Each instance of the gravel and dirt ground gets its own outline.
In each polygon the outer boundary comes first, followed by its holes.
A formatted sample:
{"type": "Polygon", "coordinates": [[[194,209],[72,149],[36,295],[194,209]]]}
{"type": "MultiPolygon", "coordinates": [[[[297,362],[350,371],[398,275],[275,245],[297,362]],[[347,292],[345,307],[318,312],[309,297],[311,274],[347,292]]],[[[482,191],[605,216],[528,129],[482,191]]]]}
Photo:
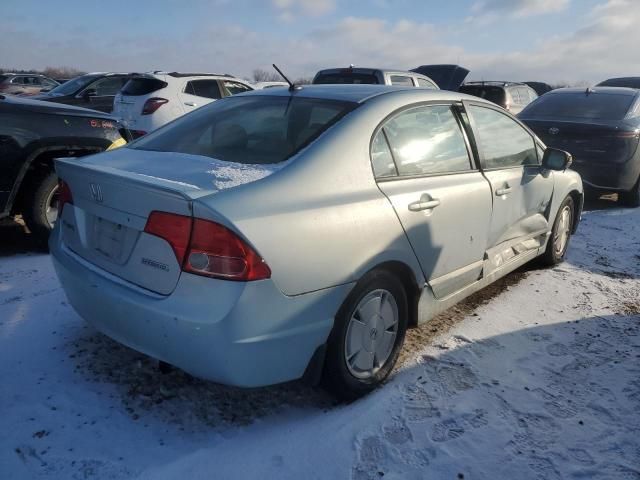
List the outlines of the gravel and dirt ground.
{"type": "Polygon", "coordinates": [[[249,391],[220,386],[193,378],[177,370],[162,374],[154,361],[103,336],[81,321],[67,304],[48,259],[30,239],[19,219],[0,226],[0,412],[0,478],[120,479],[139,478],[467,478],[640,478],[639,406],[640,396],[640,211],[620,209],[607,198],[591,205],[579,232],[572,240],[568,261],[553,270],[522,269],[409,333],[400,367],[387,385],[368,397],[349,405],[339,405],[323,392],[297,382],[249,391]]]}

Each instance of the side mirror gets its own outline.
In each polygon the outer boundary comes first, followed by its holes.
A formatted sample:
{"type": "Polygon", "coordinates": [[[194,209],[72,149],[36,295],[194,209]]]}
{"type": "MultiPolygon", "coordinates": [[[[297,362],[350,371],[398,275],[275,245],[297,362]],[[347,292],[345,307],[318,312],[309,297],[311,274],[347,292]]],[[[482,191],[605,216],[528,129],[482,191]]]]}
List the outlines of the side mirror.
{"type": "Polygon", "coordinates": [[[573,159],[571,154],[565,151],[547,147],[544,153],[542,161],[542,167],[548,170],[563,171],[567,169],[572,163],[573,159]]]}
{"type": "Polygon", "coordinates": [[[87,100],[91,97],[93,97],[97,96],[97,92],[95,89],[91,88],[86,90],[82,93],[82,97],[86,100],[87,100]]]}

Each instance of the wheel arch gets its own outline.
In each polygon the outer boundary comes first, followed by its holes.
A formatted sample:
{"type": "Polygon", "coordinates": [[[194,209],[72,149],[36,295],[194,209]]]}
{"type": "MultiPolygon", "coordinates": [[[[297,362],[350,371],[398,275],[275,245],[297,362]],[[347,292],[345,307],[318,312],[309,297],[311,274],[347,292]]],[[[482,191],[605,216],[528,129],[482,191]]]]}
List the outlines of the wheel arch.
{"type": "Polygon", "coordinates": [[[79,157],[100,152],[104,149],[98,147],[70,145],[60,145],[40,147],[34,150],[27,155],[15,181],[6,206],[6,211],[14,214],[23,208],[23,204],[28,188],[40,175],[53,169],[53,160],[58,157],[64,156],[79,157]]]}
{"type": "Polygon", "coordinates": [[[421,290],[413,270],[406,263],[395,260],[379,263],[364,274],[367,275],[375,271],[384,271],[396,277],[401,283],[407,296],[408,316],[408,328],[416,327],[418,323],[418,306],[421,290]]]}

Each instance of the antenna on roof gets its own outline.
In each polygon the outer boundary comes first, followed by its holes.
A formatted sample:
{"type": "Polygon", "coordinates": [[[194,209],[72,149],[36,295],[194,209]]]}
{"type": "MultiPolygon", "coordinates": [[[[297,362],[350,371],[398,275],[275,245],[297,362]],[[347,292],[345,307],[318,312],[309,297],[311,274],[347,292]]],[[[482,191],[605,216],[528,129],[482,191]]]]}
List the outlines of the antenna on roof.
{"type": "Polygon", "coordinates": [[[296,85],[290,81],[278,67],[274,64],[271,64],[274,68],[282,77],[289,85],[289,91],[292,91],[300,88],[301,87],[296,87],[296,85]]]}

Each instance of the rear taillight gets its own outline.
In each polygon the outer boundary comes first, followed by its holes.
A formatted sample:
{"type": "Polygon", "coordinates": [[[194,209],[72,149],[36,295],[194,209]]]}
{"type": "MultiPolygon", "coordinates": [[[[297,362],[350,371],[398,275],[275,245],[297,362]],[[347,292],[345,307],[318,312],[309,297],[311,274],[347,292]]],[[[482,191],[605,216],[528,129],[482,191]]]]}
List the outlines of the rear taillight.
{"type": "Polygon", "coordinates": [[[217,278],[240,281],[250,281],[270,278],[271,272],[267,264],[250,246],[231,230],[215,222],[162,212],[152,212],[145,227],[145,232],[155,235],[164,239],[171,245],[183,271],[195,274],[217,278]]]}
{"type": "Polygon", "coordinates": [[[163,98],[157,97],[147,99],[142,109],[141,115],[148,115],[153,113],[160,108],[164,104],[168,103],[168,100],[163,98]]]}
{"type": "Polygon", "coordinates": [[[58,185],[58,215],[61,216],[62,214],[63,208],[65,204],[73,204],[73,200],[72,195],[70,188],[67,183],[60,179],[58,185]]]}
{"type": "Polygon", "coordinates": [[[192,221],[191,217],[183,216],[164,212],[154,211],[150,215],[145,226],[145,232],[159,237],[167,241],[171,246],[175,254],[179,264],[182,265],[188,248],[189,240],[191,235],[192,221]]]}

